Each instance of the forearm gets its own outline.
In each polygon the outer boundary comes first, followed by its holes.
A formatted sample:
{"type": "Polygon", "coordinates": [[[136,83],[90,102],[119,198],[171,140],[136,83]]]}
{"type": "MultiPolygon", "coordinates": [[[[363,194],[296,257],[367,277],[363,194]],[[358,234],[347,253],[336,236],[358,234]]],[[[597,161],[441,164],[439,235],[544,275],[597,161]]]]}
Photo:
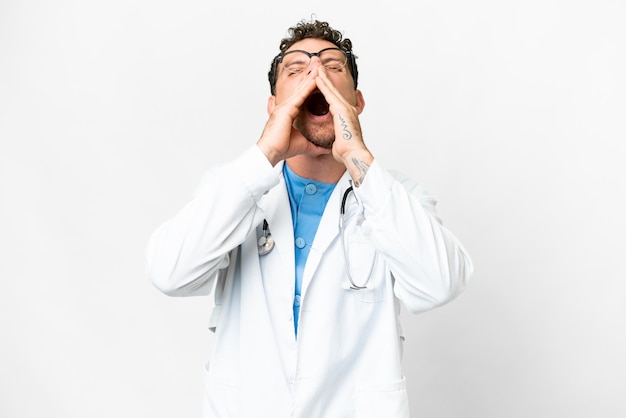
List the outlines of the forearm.
{"type": "Polygon", "coordinates": [[[147,253],[148,274],[154,285],[166,294],[178,296],[209,294],[211,290],[213,277],[218,269],[228,266],[228,252],[242,243],[264,216],[256,204],[266,191],[279,182],[278,177],[268,162],[257,148],[252,148],[232,162],[207,173],[194,199],[185,206],[180,212],[160,226],[150,238],[147,253]]]}
{"type": "Polygon", "coordinates": [[[430,309],[448,302],[461,292],[472,271],[472,264],[470,259],[456,237],[441,224],[436,214],[435,207],[436,202],[420,189],[418,185],[407,179],[397,179],[377,165],[373,164],[366,180],[360,189],[355,190],[365,209],[363,226],[365,234],[377,251],[383,255],[395,279],[395,293],[411,311],[418,312],[430,309]]]}

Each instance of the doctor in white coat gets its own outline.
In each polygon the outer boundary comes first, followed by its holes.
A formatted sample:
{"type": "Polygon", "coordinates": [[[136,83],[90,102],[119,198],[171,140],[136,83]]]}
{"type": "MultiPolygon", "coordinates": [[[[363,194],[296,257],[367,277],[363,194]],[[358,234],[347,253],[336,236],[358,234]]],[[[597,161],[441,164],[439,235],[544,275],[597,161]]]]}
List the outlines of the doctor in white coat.
{"type": "Polygon", "coordinates": [[[215,305],[210,325],[215,334],[213,351],[206,367],[205,417],[409,418],[407,393],[401,366],[403,335],[399,316],[401,303],[413,314],[425,311],[451,301],[462,290],[472,270],[471,261],[460,243],[441,223],[435,212],[435,202],[414,182],[381,166],[364,144],[358,118],[366,103],[357,87],[357,71],[351,41],[322,21],[299,22],[281,42],[280,54],[274,59],[269,76],[272,94],[268,101],[269,119],[258,142],[233,161],[208,171],[194,199],[153,233],[148,246],[148,273],[155,286],[170,296],[214,295],[215,305]]]}

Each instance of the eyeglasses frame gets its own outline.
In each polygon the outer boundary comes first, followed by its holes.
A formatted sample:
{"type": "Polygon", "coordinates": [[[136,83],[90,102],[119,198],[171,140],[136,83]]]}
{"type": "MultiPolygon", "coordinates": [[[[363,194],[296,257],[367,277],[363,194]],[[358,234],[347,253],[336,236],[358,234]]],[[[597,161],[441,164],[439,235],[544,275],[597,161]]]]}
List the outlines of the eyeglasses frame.
{"type": "Polygon", "coordinates": [[[327,50],[333,50],[335,49],[343,52],[347,59],[346,62],[342,68],[344,68],[349,62],[349,70],[353,78],[354,82],[354,88],[357,89],[358,79],[358,73],[356,65],[356,60],[357,56],[350,50],[348,50],[336,47],[328,47],[330,48],[325,48],[315,53],[310,52],[302,50],[294,50],[279,54],[273,59],[272,64],[272,71],[277,77],[278,73],[278,64],[281,63],[285,56],[292,52],[302,52],[309,56],[309,59],[316,55],[319,59],[321,53],[327,50]]]}

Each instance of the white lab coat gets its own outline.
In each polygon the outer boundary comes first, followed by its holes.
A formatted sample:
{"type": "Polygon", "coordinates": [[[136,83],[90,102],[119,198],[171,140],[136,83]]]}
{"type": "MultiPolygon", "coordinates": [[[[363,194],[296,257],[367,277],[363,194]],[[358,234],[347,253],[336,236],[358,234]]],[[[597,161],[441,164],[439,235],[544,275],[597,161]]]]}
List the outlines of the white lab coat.
{"type": "Polygon", "coordinates": [[[435,213],[435,202],[413,182],[384,170],[375,159],[369,170],[364,183],[351,194],[346,204],[345,237],[352,277],[359,284],[372,274],[367,290],[349,290],[338,224],[341,199],[350,182],[347,172],[335,187],[320,222],[303,274],[301,311],[297,340],[294,334],[293,314],[294,282],[294,239],[289,201],[282,173],[282,163],[273,168],[255,145],[236,160],[208,172],[195,198],[174,217],[155,231],[148,246],[148,271],[153,284],[166,294],[175,296],[206,295],[214,290],[215,304],[210,326],[215,332],[213,352],[207,365],[205,417],[297,418],[394,418],[408,417],[408,400],[401,365],[403,335],[399,319],[400,301],[413,313],[422,312],[450,301],[461,291],[472,270],[471,261],[455,237],[442,226],[435,213]],[[268,255],[259,256],[257,242],[263,219],[267,220],[276,245],[268,255]]]}

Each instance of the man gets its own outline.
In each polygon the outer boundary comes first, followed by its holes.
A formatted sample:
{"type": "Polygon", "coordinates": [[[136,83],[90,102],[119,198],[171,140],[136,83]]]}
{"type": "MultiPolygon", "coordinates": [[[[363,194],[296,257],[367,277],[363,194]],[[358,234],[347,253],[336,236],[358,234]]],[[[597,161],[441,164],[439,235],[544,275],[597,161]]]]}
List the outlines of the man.
{"type": "Polygon", "coordinates": [[[462,289],[471,272],[471,261],[453,235],[442,226],[435,213],[435,202],[413,182],[380,166],[363,142],[359,118],[366,102],[357,87],[357,68],[351,42],[323,21],[297,23],[283,41],[269,73],[271,92],[267,108],[269,119],[258,142],[235,160],[207,172],[196,197],[182,211],[155,231],[148,246],[148,270],[153,283],[166,294],[175,296],[206,295],[214,291],[215,305],[210,324],[215,335],[211,360],[207,363],[205,417],[408,417],[408,401],[401,366],[403,335],[399,319],[401,301],[413,314],[428,310],[452,300],[462,289]]]}

